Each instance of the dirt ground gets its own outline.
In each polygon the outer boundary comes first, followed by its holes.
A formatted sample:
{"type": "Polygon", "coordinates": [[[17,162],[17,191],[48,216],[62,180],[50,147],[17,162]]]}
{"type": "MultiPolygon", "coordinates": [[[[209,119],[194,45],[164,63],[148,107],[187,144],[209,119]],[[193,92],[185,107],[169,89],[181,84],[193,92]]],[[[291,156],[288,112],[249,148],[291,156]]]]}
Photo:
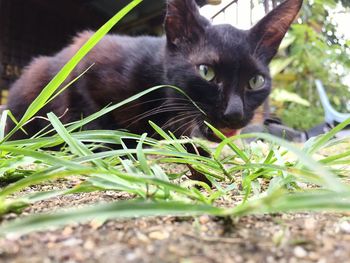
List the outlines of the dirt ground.
{"type": "MultiPolygon", "coordinates": [[[[105,223],[92,221],[85,224],[73,224],[54,230],[38,232],[20,236],[12,234],[0,239],[0,262],[97,262],[176,262],[187,263],[226,262],[316,262],[320,263],[333,262],[350,262],[350,214],[316,214],[302,213],[300,214],[283,214],[251,216],[231,220],[205,216],[194,218],[164,217],[115,220],[104,222],[105,223]]],[[[128,195],[112,192],[93,193],[69,195],[40,202],[26,209],[22,216],[28,214],[53,211],[59,208],[70,207],[99,202],[107,202],[124,199],[128,199],[128,195]]],[[[3,221],[13,220],[18,215],[10,214],[5,217],[3,221]]]]}

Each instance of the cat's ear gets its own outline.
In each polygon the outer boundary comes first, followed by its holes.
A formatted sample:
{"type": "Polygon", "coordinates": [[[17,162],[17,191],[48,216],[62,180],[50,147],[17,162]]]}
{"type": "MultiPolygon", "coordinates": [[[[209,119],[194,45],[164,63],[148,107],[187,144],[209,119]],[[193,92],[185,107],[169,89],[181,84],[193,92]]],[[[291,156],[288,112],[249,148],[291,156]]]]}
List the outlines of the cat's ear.
{"type": "Polygon", "coordinates": [[[254,44],[252,47],[255,55],[269,63],[270,61],[277,52],[280,44],[284,36],[287,32],[290,26],[296,17],[301,7],[303,0],[287,0],[281,4],[269,13],[252,28],[249,32],[249,38],[254,44]]]}
{"type": "Polygon", "coordinates": [[[209,24],[209,21],[200,15],[197,4],[194,0],[167,0],[167,11],[165,19],[165,29],[167,40],[170,45],[177,46],[183,43],[192,43],[197,41],[201,36],[204,32],[205,27],[209,24]]]}

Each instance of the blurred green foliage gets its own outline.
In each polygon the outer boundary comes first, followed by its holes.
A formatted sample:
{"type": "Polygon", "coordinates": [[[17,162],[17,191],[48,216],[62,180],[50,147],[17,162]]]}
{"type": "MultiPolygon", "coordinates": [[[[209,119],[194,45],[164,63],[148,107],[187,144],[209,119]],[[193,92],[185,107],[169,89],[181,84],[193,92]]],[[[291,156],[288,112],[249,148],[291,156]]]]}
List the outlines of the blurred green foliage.
{"type": "Polygon", "coordinates": [[[350,94],[349,87],[344,84],[344,77],[349,76],[350,66],[350,41],[338,32],[337,25],[333,19],[331,14],[336,8],[341,12],[349,12],[350,0],[316,0],[304,2],[303,8],[300,16],[297,21],[293,26],[281,47],[281,50],[277,58],[272,62],[271,69],[274,80],[274,89],[284,89],[289,92],[297,94],[300,98],[296,100],[277,97],[272,94],[272,104],[277,115],[281,117],[284,123],[292,127],[299,129],[308,129],[322,122],[323,120],[323,113],[318,94],[314,83],[316,79],[322,80],[325,85],[330,98],[335,108],[342,112],[349,111],[348,107],[350,100],[350,94]],[[300,99],[308,100],[311,106],[307,106],[300,103],[300,99]]]}

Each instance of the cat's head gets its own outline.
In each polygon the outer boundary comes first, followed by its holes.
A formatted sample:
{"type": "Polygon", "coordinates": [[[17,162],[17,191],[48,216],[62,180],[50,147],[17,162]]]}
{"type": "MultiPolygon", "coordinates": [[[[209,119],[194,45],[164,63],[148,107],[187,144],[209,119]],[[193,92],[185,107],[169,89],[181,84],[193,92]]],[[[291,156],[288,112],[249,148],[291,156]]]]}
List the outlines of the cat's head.
{"type": "MultiPolygon", "coordinates": [[[[167,47],[165,64],[167,83],[181,88],[192,98],[205,113],[205,115],[193,107],[193,111],[179,112],[177,121],[174,130],[177,126],[180,132],[176,133],[192,136],[203,136],[209,139],[216,140],[203,121],[208,121],[227,135],[233,135],[237,129],[244,127],[252,119],[255,109],[261,105],[269,95],[271,87],[271,78],[269,73],[268,64],[276,53],[283,38],[297,14],[302,4],[302,0],[287,0],[268,14],[253,27],[249,30],[240,30],[230,25],[212,25],[207,19],[200,15],[195,0],[168,0],[167,13],[165,20],[165,27],[167,42],[167,47]],[[192,119],[189,114],[193,115],[192,119]]],[[[173,104],[177,105],[175,98],[173,104]]],[[[173,96],[178,97],[174,92],[173,96]]]]}

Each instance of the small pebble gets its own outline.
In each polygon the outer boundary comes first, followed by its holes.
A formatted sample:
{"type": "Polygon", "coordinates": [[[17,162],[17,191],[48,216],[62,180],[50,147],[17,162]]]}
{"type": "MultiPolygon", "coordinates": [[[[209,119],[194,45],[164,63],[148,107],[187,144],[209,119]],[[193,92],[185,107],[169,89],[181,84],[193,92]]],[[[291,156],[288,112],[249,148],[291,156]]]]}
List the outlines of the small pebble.
{"type": "Polygon", "coordinates": [[[86,241],[85,240],[84,246],[83,244],[84,249],[89,250],[91,250],[95,248],[96,246],[95,242],[93,240],[89,239],[86,241]]]}
{"type": "Polygon", "coordinates": [[[135,261],[137,259],[137,255],[136,254],[131,252],[131,253],[126,254],[126,261],[135,261]]]}
{"type": "Polygon", "coordinates": [[[6,239],[10,240],[11,241],[15,241],[19,240],[21,236],[20,234],[10,233],[8,234],[6,234],[6,239]]]}
{"type": "Polygon", "coordinates": [[[307,252],[303,247],[299,246],[297,246],[296,248],[295,246],[293,253],[294,251],[294,255],[298,258],[302,258],[306,257],[308,253],[307,252]]]}
{"type": "Polygon", "coordinates": [[[201,216],[199,219],[199,222],[202,224],[206,224],[210,221],[210,217],[206,215],[203,215],[205,216],[201,216]]]}
{"type": "Polygon", "coordinates": [[[150,241],[148,237],[144,234],[140,232],[138,232],[137,231],[136,236],[138,239],[139,240],[144,243],[149,243],[150,241]]]}
{"type": "Polygon", "coordinates": [[[62,232],[62,235],[65,236],[71,236],[73,232],[73,229],[69,226],[67,226],[67,228],[66,226],[62,232]]]}
{"type": "Polygon", "coordinates": [[[200,229],[202,232],[207,232],[209,229],[207,226],[203,225],[202,225],[200,229]]]}
{"type": "Polygon", "coordinates": [[[62,245],[65,246],[70,247],[77,246],[83,243],[83,241],[81,239],[71,238],[69,239],[68,239],[62,242],[62,245]]]}
{"type": "Polygon", "coordinates": [[[343,221],[340,225],[340,230],[344,233],[350,234],[350,223],[347,221],[343,221]]]}
{"type": "Polygon", "coordinates": [[[158,231],[154,231],[154,232],[149,233],[149,238],[157,240],[163,240],[169,238],[169,233],[165,232],[158,231]]]}
{"type": "Polygon", "coordinates": [[[305,228],[306,230],[310,230],[310,231],[315,229],[317,225],[317,221],[313,218],[307,218],[304,223],[305,228]]]}
{"type": "Polygon", "coordinates": [[[310,252],[308,256],[309,259],[315,261],[317,261],[319,258],[320,257],[318,253],[314,252],[310,252]]]}
{"type": "Polygon", "coordinates": [[[92,220],[90,223],[90,227],[94,230],[96,230],[100,228],[105,222],[104,220],[92,220]]]}

